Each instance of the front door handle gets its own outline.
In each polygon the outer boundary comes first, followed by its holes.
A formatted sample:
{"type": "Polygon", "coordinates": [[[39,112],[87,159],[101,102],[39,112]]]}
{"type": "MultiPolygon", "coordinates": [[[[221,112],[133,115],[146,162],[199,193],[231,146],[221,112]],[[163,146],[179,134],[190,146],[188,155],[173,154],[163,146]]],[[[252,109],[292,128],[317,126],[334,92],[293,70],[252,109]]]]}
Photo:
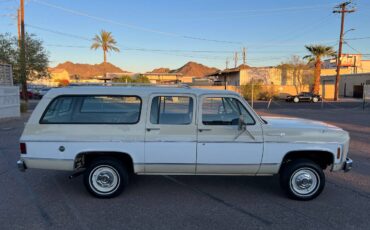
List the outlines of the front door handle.
{"type": "Polygon", "coordinates": [[[200,132],[207,131],[211,131],[211,129],[207,128],[209,129],[205,128],[199,128],[198,131],[200,132]]]}
{"type": "Polygon", "coordinates": [[[147,128],[145,129],[149,132],[153,130],[160,130],[160,128],[147,128]]]}

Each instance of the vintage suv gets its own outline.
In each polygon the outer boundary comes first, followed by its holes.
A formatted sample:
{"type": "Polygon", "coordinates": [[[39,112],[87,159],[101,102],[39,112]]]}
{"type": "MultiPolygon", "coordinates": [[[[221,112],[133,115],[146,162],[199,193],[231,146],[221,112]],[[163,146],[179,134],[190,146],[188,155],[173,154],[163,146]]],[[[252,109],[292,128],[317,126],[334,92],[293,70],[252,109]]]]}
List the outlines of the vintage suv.
{"type": "Polygon", "coordinates": [[[229,91],[208,90],[185,87],[133,86],[74,86],[64,88],[52,89],[42,98],[29,119],[20,140],[20,159],[17,163],[21,171],[31,168],[74,171],[72,177],[84,173],[84,185],[92,195],[101,198],[108,198],[118,196],[127,184],[131,173],[141,174],[178,175],[256,175],[261,176],[279,174],[281,185],[290,198],[302,200],[311,200],[321,193],[325,184],[325,175],[322,171],[329,166],[331,171],[350,171],[353,161],[347,157],[350,137],[348,133],[340,128],[325,123],[301,119],[273,117],[260,117],[239,94],[229,91]]]}

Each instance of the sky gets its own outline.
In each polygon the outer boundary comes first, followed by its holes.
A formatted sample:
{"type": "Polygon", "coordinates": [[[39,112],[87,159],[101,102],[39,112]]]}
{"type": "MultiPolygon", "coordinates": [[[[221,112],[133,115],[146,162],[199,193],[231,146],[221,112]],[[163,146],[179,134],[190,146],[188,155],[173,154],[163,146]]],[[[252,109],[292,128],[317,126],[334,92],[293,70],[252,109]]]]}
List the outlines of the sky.
{"type": "MultiPolygon", "coordinates": [[[[239,52],[238,64],[242,64],[241,51],[245,46],[247,63],[251,66],[273,66],[287,60],[293,55],[303,56],[307,54],[303,45],[318,44],[329,45],[337,49],[338,45],[340,25],[340,14],[332,14],[333,8],[341,2],[334,0],[260,0],[256,1],[246,0],[109,0],[102,1],[93,0],[25,0],[25,16],[26,32],[34,34],[43,41],[50,58],[50,67],[66,61],[95,64],[103,62],[103,54],[101,50],[91,50],[91,39],[103,29],[112,33],[121,52],[108,54],[108,61],[125,70],[136,72],[146,72],[158,67],[179,68],[190,60],[221,69],[225,68],[227,58],[230,67],[234,66],[234,52],[239,52]]],[[[346,14],[345,30],[356,29],[345,34],[348,44],[343,47],[345,53],[363,53],[365,58],[370,59],[370,0],[353,0],[353,6],[357,9],[355,13],[346,14]]],[[[19,0],[0,0],[0,33],[10,33],[17,36],[16,10],[19,5],[19,0]]]]}

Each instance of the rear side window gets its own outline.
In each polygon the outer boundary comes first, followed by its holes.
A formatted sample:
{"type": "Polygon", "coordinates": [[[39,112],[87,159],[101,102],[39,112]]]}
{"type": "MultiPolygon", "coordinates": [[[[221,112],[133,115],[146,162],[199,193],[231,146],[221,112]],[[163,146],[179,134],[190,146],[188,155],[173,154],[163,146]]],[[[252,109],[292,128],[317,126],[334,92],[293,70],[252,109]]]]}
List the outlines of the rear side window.
{"type": "Polygon", "coordinates": [[[40,121],[41,124],[136,124],[139,120],[141,109],[141,99],[136,96],[89,96],[63,96],[55,98],[49,105],[40,121]]]}
{"type": "Polygon", "coordinates": [[[183,96],[158,96],[153,98],[151,106],[150,119],[151,124],[163,124],[184,125],[192,123],[193,109],[193,100],[191,97],[183,96]]]}

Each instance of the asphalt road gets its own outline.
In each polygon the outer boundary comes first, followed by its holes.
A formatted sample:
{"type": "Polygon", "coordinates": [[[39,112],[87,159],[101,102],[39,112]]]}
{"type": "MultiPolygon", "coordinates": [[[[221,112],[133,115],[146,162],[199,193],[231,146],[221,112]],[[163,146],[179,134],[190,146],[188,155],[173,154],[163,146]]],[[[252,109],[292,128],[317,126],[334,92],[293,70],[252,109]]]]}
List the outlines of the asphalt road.
{"type": "Polygon", "coordinates": [[[285,104],[266,110],[264,106],[256,110],[263,115],[275,115],[294,116],[320,120],[339,126],[349,131],[351,135],[350,155],[355,162],[354,169],[348,173],[336,173],[326,172],[327,178],[326,188],[317,199],[307,202],[289,200],[282,192],[279,186],[277,177],[246,177],[174,176],[136,176],[132,178],[129,186],[120,197],[108,200],[102,200],[91,197],[84,188],[81,177],[70,180],[67,172],[40,170],[28,170],[24,173],[18,172],[15,163],[18,158],[18,140],[29,114],[24,114],[21,118],[0,120],[0,229],[203,229],[370,229],[370,109],[363,110],[356,107],[343,109],[334,107],[326,109],[300,107],[285,104]]]}

